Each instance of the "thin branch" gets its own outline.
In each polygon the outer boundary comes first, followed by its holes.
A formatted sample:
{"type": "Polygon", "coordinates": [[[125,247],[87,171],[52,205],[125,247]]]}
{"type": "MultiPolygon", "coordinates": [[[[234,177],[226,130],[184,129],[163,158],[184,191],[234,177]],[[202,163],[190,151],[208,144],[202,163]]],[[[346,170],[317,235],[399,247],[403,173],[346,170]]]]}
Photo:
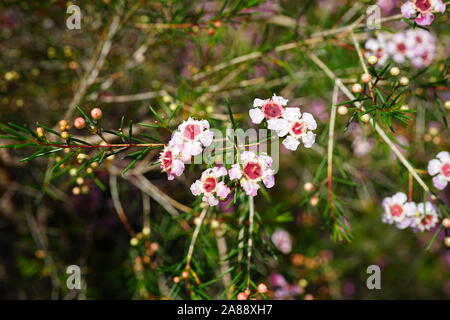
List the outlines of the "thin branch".
{"type": "Polygon", "coordinates": [[[328,164],[327,169],[328,191],[328,198],[330,209],[331,216],[334,216],[333,196],[332,189],[332,183],[333,161],[334,134],[335,123],[338,95],[338,88],[336,84],[333,91],[332,101],[331,112],[329,123],[329,128],[328,151],[327,158],[328,164]]]}
{"type": "Polygon", "coordinates": [[[127,231],[130,235],[132,238],[135,234],[135,232],[129,223],[129,222],[125,214],[125,212],[121,204],[117,185],[117,176],[111,173],[110,178],[110,185],[112,201],[118,215],[119,219],[124,226],[127,231]]]}
{"type": "Polygon", "coordinates": [[[250,286],[250,275],[252,251],[253,241],[252,234],[253,236],[254,222],[254,198],[253,196],[249,196],[249,228],[247,256],[247,288],[251,287],[250,286]]]}

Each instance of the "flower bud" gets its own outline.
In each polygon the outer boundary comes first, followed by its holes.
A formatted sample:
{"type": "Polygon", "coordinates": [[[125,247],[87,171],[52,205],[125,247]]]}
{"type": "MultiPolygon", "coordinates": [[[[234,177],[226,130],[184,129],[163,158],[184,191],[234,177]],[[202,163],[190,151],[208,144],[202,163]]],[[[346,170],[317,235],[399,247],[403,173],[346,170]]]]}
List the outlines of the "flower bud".
{"type": "Polygon", "coordinates": [[[78,129],[83,129],[85,127],[86,123],[85,119],[81,117],[79,117],[74,120],[74,127],[78,129]]]}
{"type": "Polygon", "coordinates": [[[311,198],[309,202],[310,202],[310,205],[315,206],[318,204],[319,200],[320,199],[316,196],[315,196],[311,198]]]}
{"type": "Polygon", "coordinates": [[[362,115],[360,119],[361,119],[362,122],[367,123],[369,122],[371,118],[369,114],[365,114],[363,115],[362,115]]]}
{"type": "Polygon", "coordinates": [[[45,133],[45,132],[44,128],[40,127],[37,127],[36,129],[36,133],[38,136],[39,137],[43,137],[45,133]]]}
{"type": "Polygon", "coordinates": [[[72,190],[72,194],[75,195],[79,195],[81,193],[81,189],[78,187],[74,187],[72,190]]]}
{"type": "Polygon", "coordinates": [[[82,177],[78,177],[76,180],[76,184],[81,185],[85,184],[84,183],[84,178],[82,177]]]}
{"type": "Polygon", "coordinates": [[[447,247],[450,247],[450,237],[445,237],[444,242],[447,247]]]}
{"type": "Polygon", "coordinates": [[[409,84],[409,80],[408,78],[403,76],[403,77],[400,78],[399,82],[401,86],[408,86],[409,84]]]}
{"type": "Polygon", "coordinates": [[[102,115],[102,110],[99,108],[93,108],[91,111],[91,115],[93,119],[97,120],[101,119],[102,115]]]}
{"type": "Polygon", "coordinates": [[[67,131],[63,131],[61,134],[61,138],[66,139],[68,139],[70,137],[70,133],[67,131]]]}
{"type": "Polygon", "coordinates": [[[267,286],[264,284],[262,283],[258,285],[257,290],[260,293],[266,293],[267,291],[267,286]]]}
{"type": "Polygon", "coordinates": [[[392,67],[390,70],[390,74],[393,76],[398,76],[400,73],[400,69],[397,67],[392,67]]]}
{"type": "Polygon", "coordinates": [[[373,66],[374,65],[378,62],[378,58],[375,56],[370,56],[368,59],[368,63],[373,66]]]}
{"type": "Polygon", "coordinates": [[[237,299],[238,300],[247,300],[247,294],[246,296],[244,292],[240,292],[239,294],[238,292],[237,299]]]}
{"type": "Polygon", "coordinates": [[[352,85],[351,89],[353,93],[358,93],[362,92],[362,86],[358,83],[356,83],[352,85]]]}
{"type": "Polygon", "coordinates": [[[369,73],[365,73],[361,75],[361,81],[364,83],[369,83],[371,81],[372,77],[369,73]]]}
{"type": "Polygon", "coordinates": [[[314,185],[310,182],[306,182],[308,183],[305,183],[303,187],[304,187],[304,190],[309,192],[310,191],[314,190],[314,185]]]}
{"type": "Polygon", "coordinates": [[[450,228],[450,219],[448,218],[444,218],[442,224],[445,228],[450,228]]]}
{"type": "Polygon", "coordinates": [[[135,246],[138,245],[138,239],[137,239],[134,237],[130,239],[130,244],[131,246],[135,246]]]}
{"type": "Polygon", "coordinates": [[[338,114],[341,115],[346,115],[348,112],[348,107],[344,106],[339,106],[337,110],[338,114]]]}
{"type": "Polygon", "coordinates": [[[77,169],[75,168],[71,168],[69,172],[70,175],[74,177],[75,176],[77,175],[77,169]]]}
{"type": "Polygon", "coordinates": [[[446,100],[444,104],[445,108],[445,109],[450,110],[450,100],[446,100]]]}
{"type": "Polygon", "coordinates": [[[180,281],[180,277],[176,276],[173,278],[173,282],[175,283],[179,283],[180,281]]]}

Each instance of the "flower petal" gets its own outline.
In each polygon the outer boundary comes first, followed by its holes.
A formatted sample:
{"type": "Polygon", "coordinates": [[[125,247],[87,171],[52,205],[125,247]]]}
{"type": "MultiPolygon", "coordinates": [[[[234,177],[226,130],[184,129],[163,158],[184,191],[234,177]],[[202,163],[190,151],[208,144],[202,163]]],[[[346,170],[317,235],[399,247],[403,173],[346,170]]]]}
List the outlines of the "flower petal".
{"type": "Polygon", "coordinates": [[[303,136],[302,137],[302,141],[305,147],[310,149],[315,142],[315,140],[316,134],[315,134],[310,131],[309,131],[303,136]]]}
{"type": "Polygon", "coordinates": [[[317,124],[315,119],[314,118],[312,114],[308,113],[304,112],[306,113],[303,113],[302,119],[307,125],[309,130],[315,130],[317,128],[317,124]]]}
{"type": "Polygon", "coordinates": [[[433,176],[440,172],[441,170],[442,165],[441,161],[437,160],[438,159],[434,159],[430,161],[429,160],[428,167],[428,173],[433,176]]]}
{"type": "Polygon", "coordinates": [[[441,190],[445,189],[448,183],[447,179],[441,174],[440,174],[436,176],[431,180],[433,181],[433,185],[439,190],[441,190]]]}
{"type": "Polygon", "coordinates": [[[239,164],[233,164],[231,168],[228,172],[229,176],[231,180],[238,179],[240,179],[242,177],[242,173],[239,164]]]}
{"type": "Polygon", "coordinates": [[[249,115],[253,123],[258,124],[264,119],[264,115],[261,109],[257,108],[254,108],[249,110],[249,115]]]}
{"type": "Polygon", "coordinates": [[[191,191],[194,196],[197,196],[201,194],[203,190],[202,188],[202,184],[200,180],[198,180],[192,184],[190,188],[191,191]]]}
{"type": "Polygon", "coordinates": [[[264,104],[265,100],[264,100],[257,98],[255,100],[254,98],[253,107],[260,107],[264,104]]]}
{"type": "Polygon", "coordinates": [[[216,192],[219,197],[224,199],[225,198],[227,197],[230,192],[230,189],[223,181],[219,183],[218,182],[216,192]]]}
{"type": "Polygon", "coordinates": [[[301,116],[301,113],[300,108],[296,107],[288,107],[290,108],[285,108],[285,109],[282,116],[285,119],[290,121],[294,121],[298,120],[301,116]]]}
{"type": "Polygon", "coordinates": [[[426,26],[431,25],[434,19],[434,14],[430,13],[431,12],[427,12],[425,13],[421,13],[415,20],[416,23],[421,26],[426,26]]]}
{"type": "Polygon", "coordinates": [[[288,135],[282,142],[284,146],[288,149],[293,151],[297,150],[298,146],[301,143],[296,139],[294,138],[290,135],[288,135]]]}
{"type": "Polygon", "coordinates": [[[408,1],[401,6],[401,12],[404,18],[408,18],[408,19],[412,17],[416,14],[416,8],[413,2],[409,1],[408,1]]]}

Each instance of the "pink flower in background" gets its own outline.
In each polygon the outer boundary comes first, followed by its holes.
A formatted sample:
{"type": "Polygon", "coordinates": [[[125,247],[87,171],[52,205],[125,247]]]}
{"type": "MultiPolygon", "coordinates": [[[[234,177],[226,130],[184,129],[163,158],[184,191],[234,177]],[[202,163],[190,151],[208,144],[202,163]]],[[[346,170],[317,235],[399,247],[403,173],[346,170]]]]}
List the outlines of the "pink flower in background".
{"type": "Polygon", "coordinates": [[[310,148],[315,142],[316,135],[311,131],[317,129],[317,124],[313,116],[309,113],[301,113],[300,108],[286,108],[281,119],[268,120],[268,128],[276,131],[278,136],[281,137],[287,136],[283,141],[283,145],[290,150],[296,150],[300,144],[299,140],[301,139],[306,148],[310,148]]]}
{"type": "Polygon", "coordinates": [[[377,5],[381,8],[383,16],[387,15],[391,15],[398,7],[399,0],[378,0],[377,3],[377,5]]]}
{"type": "Polygon", "coordinates": [[[287,231],[283,230],[277,230],[272,234],[271,239],[277,249],[281,251],[282,253],[287,254],[291,252],[292,248],[292,239],[290,235],[287,231]]]}
{"type": "Polygon", "coordinates": [[[180,156],[181,149],[178,145],[170,145],[165,147],[163,151],[160,154],[159,161],[160,159],[160,165],[162,172],[166,172],[168,175],[168,180],[173,180],[175,176],[179,176],[183,173],[184,169],[184,163],[181,159],[181,154],[180,156]]]}
{"type": "Polygon", "coordinates": [[[387,51],[392,58],[396,63],[403,63],[406,61],[407,53],[408,48],[406,42],[406,38],[405,33],[401,32],[397,32],[399,33],[394,34],[391,40],[387,44],[387,48],[386,46],[387,51]]]}
{"type": "Polygon", "coordinates": [[[189,119],[180,124],[177,130],[173,135],[169,145],[176,145],[180,147],[183,158],[186,160],[193,156],[200,154],[203,150],[202,146],[207,147],[212,143],[214,135],[212,131],[209,130],[210,126],[207,120],[197,120],[190,118],[189,119]]]}
{"type": "Polygon", "coordinates": [[[229,171],[229,176],[231,180],[238,179],[242,188],[243,188],[247,195],[256,196],[259,188],[260,188],[258,184],[261,180],[268,189],[274,186],[274,170],[270,168],[272,164],[272,158],[264,154],[258,155],[249,151],[245,151],[240,154],[239,163],[234,164],[229,171]]]}
{"type": "Polygon", "coordinates": [[[442,190],[447,186],[450,181],[450,153],[446,151],[442,151],[437,154],[436,159],[429,161],[428,166],[428,173],[432,176],[434,176],[432,181],[434,185],[437,189],[442,190]]]}
{"type": "Polygon", "coordinates": [[[251,118],[253,123],[258,124],[262,122],[262,120],[266,119],[268,120],[281,118],[284,112],[284,108],[287,104],[288,100],[274,94],[272,98],[264,100],[257,98],[253,101],[253,108],[249,110],[250,119],[251,118]]]}
{"type": "Polygon", "coordinates": [[[429,202],[425,202],[417,204],[410,202],[406,209],[407,215],[412,220],[411,227],[412,227],[420,231],[430,230],[432,228],[437,224],[439,220],[438,215],[433,205],[429,202]]]}
{"type": "Polygon", "coordinates": [[[444,13],[446,9],[446,5],[444,4],[442,0],[416,0],[412,1],[407,1],[402,5],[401,10],[403,17],[409,19],[414,18],[416,23],[422,26],[426,26],[431,25],[434,19],[434,12],[444,13]]]}
{"type": "Polygon", "coordinates": [[[408,203],[406,194],[399,192],[394,195],[390,197],[385,198],[382,203],[384,209],[384,213],[382,217],[382,221],[389,224],[395,223],[399,229],[403,229],[407,227],[412,223],[412,219],[407,216],[407,210],[410,210],[411,203],[408,203]]]}
{"type": "Polygon", "coordinates": [[[272,273],[269,277],[269,285],[273,288],[274,294],[275,299],[281,300],[292,299],[296,296],[301,294],[305,291],[303,288],[297,285],[292,285],[287,282],[283,275],[279,273],[272,273]]]}
{"type": "Polygon", "coordinates": [[[219,201],[216,196],[222,199],[226,198],[230,192],[230,190],[223,181],[219,182],[219,178],[227,175],[227,170],[223,167],[215,167],[207,169],[202,173],[201,178],[195,182],[191,185],[190,189],[193,195],[196,196],[203,194],[202,200],[206,202],[211,206],[218,205],[219,201]]]}
{"type": "Polygon", "coordinates": [[[420,69],[429,65],[432,63],[436,55],[437,42],[436,38],[432,33],[422,29],[411,29],[406,31],[405,35],[407,48],[408,48],[407,53],[408,58],[410,59],[413,66],[420,69]]]}

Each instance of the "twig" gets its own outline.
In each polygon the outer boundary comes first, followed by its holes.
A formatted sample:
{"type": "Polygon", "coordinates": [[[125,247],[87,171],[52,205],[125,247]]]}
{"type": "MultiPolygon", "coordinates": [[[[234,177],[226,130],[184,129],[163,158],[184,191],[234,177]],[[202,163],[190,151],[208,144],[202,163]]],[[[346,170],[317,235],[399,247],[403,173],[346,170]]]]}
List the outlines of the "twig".
{"type": "Polygon", "coordinates": [[[247,288],[251,287],[250,286],[250,276],[251,258],[252,254],[253,238],[252,238],[254,226],[254,198],[253,196],[249,196],[249,228],[247,256],[247,288]]]}
{"type": "Polygon", "coordinates": [[[336,111],[337,107],[336,107],[338,96],[338,88],[336,84],[333,91],[332,101],[331,112],[329,123],[329,130],[328,149],[327,160],[328,164],[327,169],[328,191],[328,198],[330,209],[331,216],[334,216],[333,196],[332,189],[332,184],[333,160],[334,134],[336,111]]]}
{"type": "Polygon", "coordinates": [[[129,223],[124,210],[121,204],[118,191],[117,183],[117,179],[116,175],[112,174],[110,176],[110,183],[111,195],[115,209],[121,222],[124,226],[127,231],[130,235],[132,238],[135,234],[135,232],[129,223]]]}

